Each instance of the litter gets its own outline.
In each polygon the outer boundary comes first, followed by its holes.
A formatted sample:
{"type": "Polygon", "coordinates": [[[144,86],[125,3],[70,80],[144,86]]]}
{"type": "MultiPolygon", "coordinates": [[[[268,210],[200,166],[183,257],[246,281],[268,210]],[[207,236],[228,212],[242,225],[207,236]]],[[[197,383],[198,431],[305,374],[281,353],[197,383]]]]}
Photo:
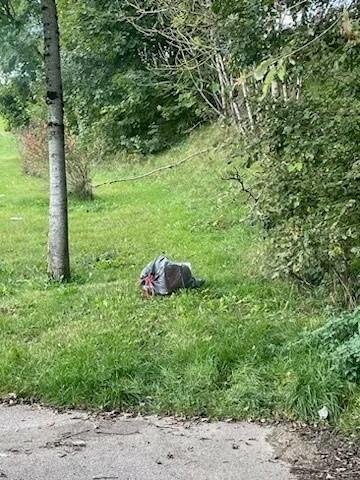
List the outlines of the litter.
{"type": "Polygon", "coordinates": [[[158,256],[143,269],[140,276],[140,286],[145,296],[164,295],[168,295],[179,289],[187,289],[198,288],[205,284],[203,280],[197,279],[192,275],[190,263],[180,262],[174,262],[163,256],[158,256]]]}

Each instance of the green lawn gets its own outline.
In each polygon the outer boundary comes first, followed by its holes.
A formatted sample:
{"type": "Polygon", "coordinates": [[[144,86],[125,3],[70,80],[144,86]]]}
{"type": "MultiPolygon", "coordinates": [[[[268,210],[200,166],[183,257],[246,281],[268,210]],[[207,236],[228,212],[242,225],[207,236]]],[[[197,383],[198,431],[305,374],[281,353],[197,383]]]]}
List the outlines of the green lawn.
{"type": "MultiPolygon", "coordinates": [[[[47,186],[44,180],[23,176],[14,138],[10,134],[0,133],[0,396],[14,391],[20,396],[59,405],[240,418],[278,416],[307,419],[317,418],[317,412],[324,404],[330,409],[332,419],[348,424],[359,420],[355,393],[351,398],[347,386],[342,383],[322,352],[296,347],[296,341],[305,329],[312,329],[323,321],[322,310],[313,299],[298,292],[292,285],[268,280],[262,272],[262,241],[256,229],[240,221],[245,211],[235,186],[221,180],[225,155],[219,152],[195,158],[180,167],[140,181],[116,184],[99,189],[93,202],[70,201],[70,233],[73,281],[61,286],[48,283],[46,276],[47,186]],[[148,301],[140,296],[137,285],[138,274],[147,262],[162,252],[174,259],[191,261],[195,274],[207,279],[206,288],[148,301]]],[[[96,173],[96,182],[146,171],[157,165],[171,163],[197,150],[214,145],[221,140],[222,132],[213,127],[193,135],[189,141],[164,154],[140,164],[96,173]]]]}

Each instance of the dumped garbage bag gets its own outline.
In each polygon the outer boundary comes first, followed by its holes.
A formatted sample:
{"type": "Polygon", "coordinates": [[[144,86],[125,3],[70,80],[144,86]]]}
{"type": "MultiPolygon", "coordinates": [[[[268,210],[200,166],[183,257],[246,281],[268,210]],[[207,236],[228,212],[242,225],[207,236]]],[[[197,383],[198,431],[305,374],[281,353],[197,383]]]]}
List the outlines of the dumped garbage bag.
{"type": "Polygon", "coordinates": [[[196,278],[192,276],[191,267],[189,263],[180,263],[171,261],[164,256],[160,256],[156,258],[145,267],[140,276],[140,286],[146,296],[161,295],[167,295],[177,290],[184,288],[198,288],[203,285],[204,281],[196,278]]]}

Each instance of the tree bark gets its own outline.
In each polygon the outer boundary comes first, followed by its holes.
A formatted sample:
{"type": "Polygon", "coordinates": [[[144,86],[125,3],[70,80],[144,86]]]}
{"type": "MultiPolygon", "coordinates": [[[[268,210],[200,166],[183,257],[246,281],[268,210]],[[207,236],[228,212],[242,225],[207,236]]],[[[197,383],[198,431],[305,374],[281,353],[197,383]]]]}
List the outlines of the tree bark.
{"type": "Polygon", "coordinates": [[[49,154],[49,176],[50,180],[49,215],[48,260],[48,274],[52,279],[60,281],[68,279],[70,275],[70,269],[68,239],[67,187],[66,182],[65,150],[63,110],[63,99],[60,56],[59,33],[57,13],[55,0],[41,0],[44,36],[44,55],[46,86],[46,100],[48,107],[48,132],[49,154]]]}

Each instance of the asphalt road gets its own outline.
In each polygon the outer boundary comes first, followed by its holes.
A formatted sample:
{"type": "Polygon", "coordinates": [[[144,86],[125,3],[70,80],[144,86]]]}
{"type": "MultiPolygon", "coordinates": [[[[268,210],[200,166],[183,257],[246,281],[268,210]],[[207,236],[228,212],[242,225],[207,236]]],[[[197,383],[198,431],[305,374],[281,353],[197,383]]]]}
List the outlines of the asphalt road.
{"type": "Polygon", "coordinates": [[[273,428],[249,423],[229,423],[181,422],[171,418],[145,417],[133,418],[123,417],[111,418],[97,417],[81,412],[57,413],[52,410],[19,405],[11,406],[2,405],[0,409],[0,478],[12,480],[168,480],[172,479],[221,480],[293,480],[289,466],[277,457],[267,438],[273,434],[273,428]]]}

